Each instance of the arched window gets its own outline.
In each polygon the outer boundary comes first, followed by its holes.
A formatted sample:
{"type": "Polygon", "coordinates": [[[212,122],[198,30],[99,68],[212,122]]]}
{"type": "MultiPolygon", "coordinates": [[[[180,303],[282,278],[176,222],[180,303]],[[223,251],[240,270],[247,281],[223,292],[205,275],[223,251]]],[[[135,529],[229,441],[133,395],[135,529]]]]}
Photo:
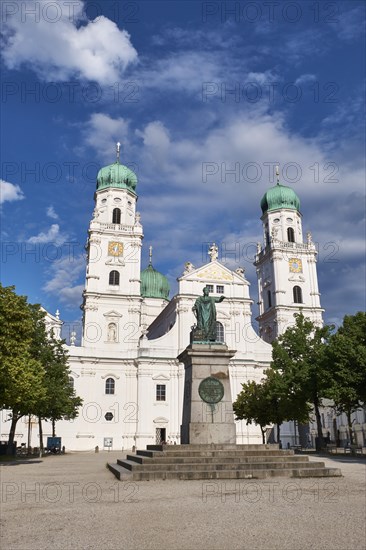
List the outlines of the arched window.
{"type": "Polygon", "coordinates": [[[112,223],[116,224],[120,224],[121,222],[121,210],[118,208],[114,208],[113,211],[112,219],[112,223]]]}
{"type": "Polygon", "coordinates": [[[271,308],[272,306],[272,302],[271,291],[269,290],[268,289],[267,294],[268,308],[271,308]]]}
{"type": "Polygon", "coordinates": [[[114,394],[115,392],[115,380],[112,378],[107,378],[105,384],[105,393],[108,394],[114,394]]]}
{"type": "Polygon", "coordinates": [[[118,286],[120,277],[119,276],[119,272],[115,270],[114,270],[110,272],[109,277],[109,284],[111,285],[118,286]]]}
{"type": "Polygon", "coordinates": [[[287,234],[288,242],[295,242],[295,238],[294,229],[292,227],[288,227],[287,230],[287,234]]]}
{"type": "Polygon", "coordinates": [[[70,375],[68,379],[69,381],[69,385],[72,390],[74,389],[74,378],[71,376],[70,375]]]}
{"type": "Polygon", "coordinates": [[[216,341],[220,342],[224,342],[224,327],[221,322],[217,321],[216,324],[216,341]]]}
{"type": "Polygon", "coordinates": [[[294,286],[293,289],[293,299],[295,303],[303,303],[302,295],[302,291],[300,287],[298,286],[294,286]]]}

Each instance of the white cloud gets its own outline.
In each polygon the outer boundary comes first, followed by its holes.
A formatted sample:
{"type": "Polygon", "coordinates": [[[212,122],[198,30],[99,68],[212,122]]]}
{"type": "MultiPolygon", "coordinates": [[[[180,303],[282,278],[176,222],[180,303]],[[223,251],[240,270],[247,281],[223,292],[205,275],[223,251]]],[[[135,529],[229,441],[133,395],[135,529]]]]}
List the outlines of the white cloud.
{"type": "Polygon", "coordinates": [[[52,205],[48,207],[46,212],[47,216],[51,218],[56,220],[60,218],[59,217],[58,215],[55,211],[54,207],[52,205]]]}
{"type": "Polygon", "coordinates": [[[170,140],[169,132],[161,121],[155,121],[147,124],[143,131],[136,130],[136,135],[142,138],[146,151],[149,151],[151,163],[161,168],[161,164],[165,161],[166,156],[169,154],[170,140]]]}
{"type": "Polygon", "coordinates": [[[318,266],[319,285],[320,289],[323,307],[326,299],[326,309],[325,314],[329,322],[335,323],[337,326],[341,325],[345,314],[352,314],[356,312],[365,310],[365,279],[366,277],[364,261],[361,265],[353,266],[340,262],[331,265],[326,272],[323,265],[318,266]]]}
{"type": "MultiPolygon", "coordinates": [[[[227,81],[227,76],[229,69],[228,60],[224,54],[216,52],[194,51],[183,51],[170,54],[164,58],[160,58],[156,63],[144,68],[140,69],[137,74],[138,81],[141,81],[143,88],[168,91],[173,91],[176,93],[183,93],[196,94],[199,100],[201,95],[203,83],[212,83],[216,84],[222,81],[227,81]]],[[[230,76],[234,81],[237,75],[232,66],[230,76]]],[[[241,75],[244,69],[241,68],[241,75]]]]}
{"type": "Polygon", "coordinates": [[[85,145],[94,149],[97,153],[98,158],[108,163],[114,162],[115,158],[116,144],[119,140],[122,144],[121,151],[121,162],[126,156],[126,149],[128,148],[130,140],[127,137],[129,133],[129,122],[121,117],[115,119],[108,115],[101,113],[93,113],[83,127],[83,140],[85,145]]]}
{"type": "Polygon", "coordinates": [[[82,293],[84,289],[84,285],[80,284],[73,287],[64,287],[60,289],[58,294],[61,302],[66,304],[72,308],[81,304],[82,300],[82,293]]]}
{"type": "MultiPolygon", "coordinates": [[[[177,136],[159,120],[150,122],[140,129],[128,129],[128,146],[132,156],[139,159],[140,184],[137,190],[141,195],[141,209],[145,200],[150,200],[150,191],[154,193],[154,200],[158,191],[159,198],[154,208],[146,208],[145,222],[154,226],[170,226],[176,218],[178,205],[185,213],[184,217],[191,228],[196,226],[192,219],[195,215],[205,223],[222,205],[235,210],[242,208],[251,216],[264,191],[274,182],[268,163],[280,163],[282,183],[292,186],[299,194],[303,205],[311,203],[322,206],[323,202],[338,204],[347,203],[350,191],[363,193],[362,166],[352,164],[337,166],[337,155],[330,157],[323,146],[323,140],[309,139],[290,131],[281,114],[265,115],[259,109],[248,114],[243,112],[223,118],[221,124],[207,130],[204,136],[200,134],[187,139],[181,135],[177,136]],[[155,186],[169,184],[170,193],[162,192],[155,186]],[[327,165],[330,161],[334,162],[338,171],[331,178],[334,165],[327,165]],[[256,168],[250,169],[250,162],[258,168],[258,178],[255,182],[256,168]],[[204,208],[209,195],[210,209],[204,208]],[[237,176],[229,172],[237,167],[237,176]],[[347,187],[340,184],[347,177],[347,187]],[[316,162],[319,169],[319,176],[314,167],[316,162]],[[292,181],[292,177],[298,175],[298,181],[292,181]],[[240,196],[244,204],[239,205],[240,196]],[[155,170],[158,163],[159,173],[155,170]]],[[[99,114],[92,116],[83,129],[85,142],[94,149],[98,158],[108,155],[110,161],[114,148],[114,142],[111,137],[114,131],[114,141],[122,132],[127,132],[128,124],[124,119],[99,114]],[[106,150],[104,140],[110,144],[106,150]]],[[[313,204],[310,213],[314,212],[314,221],[319,215],[319,207],[315,212],[313,204]]],[[[196,125],[202,124],[197,113],[196,125]]],[[[342,217],[348,217],[348,213],[344,212],[342,217]]]]}
{"type": "Polygon", "coordinates": [[[25,199],[24,195],[21,189],[18,185],[13,184],[4,180],[0,179],[0,204],[1,204],[7,201],[10,202],[25,199]]]}
{"type": "Polygon", "coordinates": [[[334,22],[330,22],[330,26],[334,28],[338,38],[340,38],[346,41],[352,41],[363,34],[364,34],[365,16],[365,9],[361,5],[352,9],[346,10],[342,10],[342,13],[340,13],[334,22]]]}
{"type": "Polygon", "coordinates": [[[249,72],[246,79],[248,83],[252,83],[253,82],[261,86],[264,86],[269,84],[270,83],[278,82],[278,81],[283,79],[277,75],[271,70],[267,70],[261,73],[257,72],[249,72]]]}
{"type": "Polygon", "coordinates": [[[329,49],[329,34],[315,27],[310,27],[287,36],[277,53],[286,58],[287,62],[290,61],[296,65],[302,60],[308,57],[319,56],[323,56],[329,49]]]}
{"type": "Polygon", "coordinates": [[[47,232],[40,232],[38,235],[30,237],[27,242],[33,244],[38,244],[53,243],[57,245],[63,244],[67,239],[67,235],[60,232],[59,224],[52,224],[50,228],[49,228],[47,232]]]}
{"type": "Polygon", "coordinates": [[[55,261],[51,266],[49,270],[49,279],[42,289],[51,294],[55,294],[66,307],[74,308],[80,305],[82,301],[82,292],[84,288],[84,284],[77,284],[81,276],[85,271],[85,257],[82,255],[69,254],[64,256],[59,260],[55,261]]]}
{"type": "Polygon", "coordinates": [[[103,85],[110,84],[119,80],[121,73],[131,64],[137,61],[137,53],[131,43],[129,34],[124,30],[120,30],[116,24],[104,16],[100,16],[93,21],[88,20],[83,12],[84,2],[73,2],[71,17],[69,3],[53,3],[53,12],[47,0],[27,1],[27,12],[33,10],[36,15],[24,15],[24,9],[19,9],[16,14],[9,18],[4,25],[3,58],[8,69],[18,69],[23,65],[31,67],[39,77],[48,81],[68,80],[72,77],[95,81],[103,85]]]}
{"type": "Polygon", "coordinates": [[[304,74],[299,77],[296,80],[294,84],[298,86],[305,83],[312,82],[316,80],[316,76],[313,74],[304,74]]]}
{"type": "Polygon", "coordinates": [[[187,28],[177,27],[170,27],[163,29],[161,33],[152,37],[152,41],[154,45],[172,48],[173,45],[182,48],[192,48],[193,43],[197,50],[209,50],[221,48],[232,48],[239,42],[239,38],[232,31],[230,24],[223,24],[219,33],[217,30],[209,30],[208,28],[200,29],[191,27],[187,28]]]}

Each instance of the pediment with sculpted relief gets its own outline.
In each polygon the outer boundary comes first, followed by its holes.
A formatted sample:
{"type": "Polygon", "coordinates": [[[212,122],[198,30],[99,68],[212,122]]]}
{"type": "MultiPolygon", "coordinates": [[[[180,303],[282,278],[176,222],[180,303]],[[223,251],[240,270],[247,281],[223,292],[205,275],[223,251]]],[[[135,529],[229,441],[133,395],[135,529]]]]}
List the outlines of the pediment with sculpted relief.
{"type": "Polygon", "coordinates": [[[233,276],[231,272],[227,269],[223,267],[216,263],[212,263],[211,265],[207,265],[202,268],[198,270],[194,273],[194,277],[198,279],[221,282],[233,282],[233,276]]]}

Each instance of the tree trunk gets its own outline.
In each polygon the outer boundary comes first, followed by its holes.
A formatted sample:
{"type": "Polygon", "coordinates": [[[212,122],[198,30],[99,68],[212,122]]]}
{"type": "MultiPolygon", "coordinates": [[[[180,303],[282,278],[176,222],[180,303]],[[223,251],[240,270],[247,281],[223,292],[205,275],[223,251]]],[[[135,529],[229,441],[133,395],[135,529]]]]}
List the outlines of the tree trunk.
{"type": "Polygon", "coordinates": [[[52,419],[52,437],[55,437],[56,436],[55,427],[55,421],[56,420],[52,419]]]}
{"type": "Polygon", "coordinates": [[[277,442],[280,446],[281,449],[280,433],[280,423],[277,423],[277,442]]]}
{"type": "Polygon", "coordinates": [[[263,429],[262,426],[260,426],[262,435],[262,443],[264,444],[266,443],[265,439],[266,429],[263,429]]]}
{"type": "Polygon", "coordinates": [[[349,409],[346,414],[348,423],[349,435],[350,445],[353,445],[354,443],[353,430],[351,418],[351,413],[349,409]]]}
{"type": "Polygon", "coordinates": [[[314,408],[316,417],[317,429],[318,437],[316,446],[316,450],[318,451],[324,448],[324,441],[323,437],[322,428],[321,417],[319,409],[319,402],[317,397],[314,401],[314,408]]]}
{"type": "Polygon", "coordinates": [[[13,409],[12,413],[12,417],[10,430],[8,440],[7,453],[8,457],[12,455],[13,446],[15,434],[16,424],[19,419],[18,415],[13,409]]]}
{"type": "Polygon", "coordinates": [[[29,415],[28,418],[28,430],[27,451],[29,455],[31,444],[31,415],[29,415]]]}
{"type": "Polygon", "coordinates": [[[44,450],[43,441],[43,440],[42,419],[40,418],[42,417],[38,417],[39,427],[39,455],[41,458],[44,450]]]}

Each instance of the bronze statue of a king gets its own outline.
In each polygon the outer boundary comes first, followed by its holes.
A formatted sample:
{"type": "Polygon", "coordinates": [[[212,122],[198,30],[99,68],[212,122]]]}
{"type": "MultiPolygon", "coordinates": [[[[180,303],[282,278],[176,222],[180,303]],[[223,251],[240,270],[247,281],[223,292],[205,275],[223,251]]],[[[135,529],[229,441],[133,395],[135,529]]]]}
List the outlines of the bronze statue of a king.
{"type": "Polygon", "coordinates": [[[209,296],[209,289],[206,285],[203,290],[203,295],[196,299],[194,306],[192,308],[197,320],[197,324],[192,330],[192,341],[205,343],[212,342],[216,342],[216,308],[215,304],[223,301],[225,297],[221,296],[218,298],[209,296]]]}

